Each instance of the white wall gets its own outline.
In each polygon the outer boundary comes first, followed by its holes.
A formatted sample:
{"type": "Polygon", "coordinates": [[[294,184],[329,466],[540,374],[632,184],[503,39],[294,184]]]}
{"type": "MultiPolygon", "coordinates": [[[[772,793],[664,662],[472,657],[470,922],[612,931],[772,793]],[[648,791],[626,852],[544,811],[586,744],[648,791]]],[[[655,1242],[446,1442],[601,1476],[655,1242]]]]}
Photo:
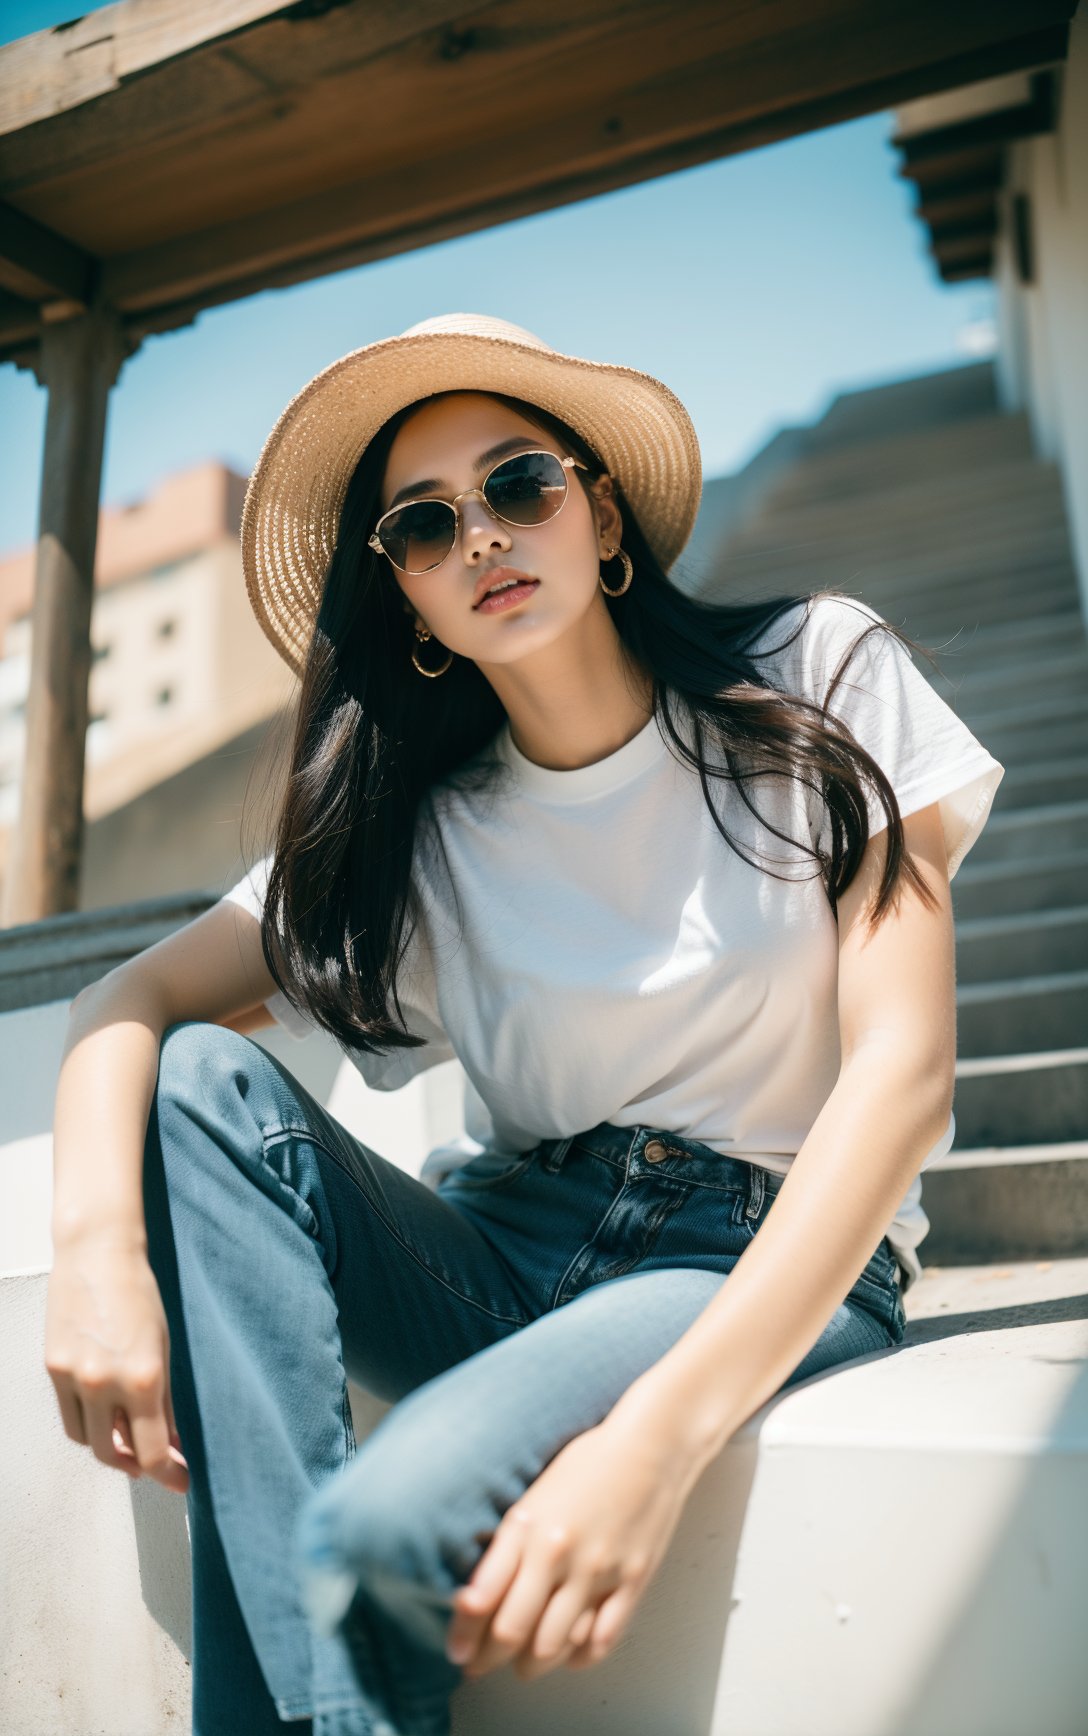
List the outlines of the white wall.
{"type": "MultiPolygon", "coordinates": [[[[51,1266],[52,1128],[56,1081],[67,1029],[68,1002],[60,1001],[0,1015],[0,1389],[3,1395],[0,1461],[0,1727],[3,1736],[161,1736],[190,1728],[191,1611],[185,1503],[146,1477],[134,1484],[67,1438],[43,1357],[47,1287],[51,1266]]],[[[461,1070],[455,1062],[431,1069],[395,1093],[372,1092],[331,1040],[319,1031],[300,1041],[273,1026],[253,1034],[350,1131],[415,1175],[430,1148],[463,1132],[461,1070]]],[[[361,1441],[389,1407],[353,1384],[348,1385],[357,1437],[361,1441]]]]}
{"type": "Polygon", "coordinates": [[[998,377],[1006,407],[1027,411],[1040,457],[1056,460],[1061,468],[1084,612],[1088,620],[1088,6],[1081,4],[1071,24],[1068,60],[1058,74],[1059,124],[1053,133],[1016,142],[1007,153],[1007,184],[1001,200],[1002,231],[997,244],[995,271],[1000,311],[1001,344],[998,377]],[[1019,192],[1029,195],[1036,282],[1024,286],[1017,280],[1010,228],[1013,196],[1019,192]]]}

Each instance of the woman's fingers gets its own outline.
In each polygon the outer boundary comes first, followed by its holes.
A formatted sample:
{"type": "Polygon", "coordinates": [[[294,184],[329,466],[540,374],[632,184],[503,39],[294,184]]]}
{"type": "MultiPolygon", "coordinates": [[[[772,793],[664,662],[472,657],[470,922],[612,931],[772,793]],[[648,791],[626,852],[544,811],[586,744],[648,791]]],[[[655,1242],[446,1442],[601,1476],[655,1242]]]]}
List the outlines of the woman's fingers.
{"type": "Polygon", "coordinates": [[[164,1384],[158,1382],[146,1388],[142,1387],[128,1399],[128,1420],[130,1427],[130,1440],[140,1470],[174,1492],[184,1493],[188,1487],[188,1470],[186,1462],[178,1447],[172,1445],[168,1395],[164,1384]]]}
{"type": "Polygon", "coordinates": [[[513,1662],[514,1672],[524,1679],[533,1679],[558,1667],[566,1661],[592,1629],[601,1592],[586,1577],[567,1579],[557,1587],[541,1614],[529,1642],[513,1662]]]}
{"type": "Polygon", "coordinates": [[[115,1450],[123,1459],[130,1461],[122,1467],[136,1480],[141,1474],[132,1441],[128,1420],[122,1407],[115,1407],[113,1426],[111,1432],[111,1440],[115,1450]]]}
{"type": "Polygon", "coordinates": [[[154,1273],[144,1253],[120,1252],[111,1237],[91,1238],[56,1249],[47,1294],[46,1365],[56,1391],[66,1432],[73,1441],[90,1447],[101,1463],[133,1476],[148,1475],[176,1493],[188,1491],[188,1469],[180,1446],[169,1388],[170,1345],[166,1315],[154,1273]]]}
{"type": "Polygon", "coordinates": [[[67,1380],[63,1381],[54,1377],[54,1385],[65,1433],[76,1444],[88,1445],[83,1410],[79,1397],[67,1380]]]}
{"type": "Polygon", "coordinates": [[[132,1474],[134,1459],[116,1445],[114,1438],[115,1413],[122,1400],[113,1384],[89,1392],[85,1386],[80,1396],[83,1411],[86,1443],[98,1459],[109,1468],[120,1469],[132,1474]]]}
{"type": "Polygon", "coordinates": [[[454,1595],[454,1611],[446,1636],[447,1655],[457,1664],[476,1664],[481,1642],[493,1615],[512,1584],[519,1568],[522,1547],[520,1533],[507,1524],[501,1524],[467,1582],[454,1595]]]}

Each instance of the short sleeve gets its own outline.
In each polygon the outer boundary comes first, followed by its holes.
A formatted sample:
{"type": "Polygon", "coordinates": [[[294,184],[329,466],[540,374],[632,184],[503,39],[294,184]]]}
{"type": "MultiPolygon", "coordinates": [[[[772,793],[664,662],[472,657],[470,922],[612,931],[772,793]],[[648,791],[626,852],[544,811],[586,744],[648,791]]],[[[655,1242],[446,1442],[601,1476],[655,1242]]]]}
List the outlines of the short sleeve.
{"type": "MultiPolygon", "coordinates": [[[[387,1091],[397,1089],[425,1070],[454,1057],[454,1050],[441,1023],[437,1005],[437,991],[430,959],[430,950],[417,925],[397,975],[398,994],[408,1031],[425,1039],[422,1045],[410,1048],[397,1046],[382,1053],[368,1053],[353,1048],[345,1051],[370,1088],[387,1091]]],[[[269,853],[223,896],[221,902],[232,901],[248,911],[259,921],[262,916],[272,858],[269,853]]],[[[297,1010],[281,992],[275,992],[264,1002],[270,1014],[291,1036],[302,1039],[320,1026],[297,1010]]]]}
{"type": "MultiPolygon", "coordinates": [[[[938,801],[942,819],[951,880],[983,828],[1005,770],[920,672],[908,648],[890,632],[871,632],[852,654],[827,709],[843,723],[888,777],[903,817],[938,801]]],[[[884,619],[875,609],[855,598],[831,598],[815,603],[801,638],[805,695],[824,703],[833,677],[847,653],[870,624],[884,619]]],[[[887,817],[875,791],[865,786],[871,835],[887,827],[887,817]]]]}

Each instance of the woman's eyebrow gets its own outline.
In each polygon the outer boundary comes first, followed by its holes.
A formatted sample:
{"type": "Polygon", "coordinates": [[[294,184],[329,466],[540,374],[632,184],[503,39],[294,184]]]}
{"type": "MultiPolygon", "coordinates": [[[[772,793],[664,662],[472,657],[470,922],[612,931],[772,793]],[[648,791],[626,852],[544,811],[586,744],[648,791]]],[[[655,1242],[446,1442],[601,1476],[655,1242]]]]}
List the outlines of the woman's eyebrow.
{"type": "MultiPolygon", "coordinates": [[[[512,450],[533,446],[532,436],[509,437],[491,447],[477,457],[474,467],[474,473],[478,475],[512,450]]],[[[402,501],[435,490],[439,490],[447,486],[442,479],[431,478],[421,480],[402,488],[392,497],[386,510],[390,510],[402,501]]]]}

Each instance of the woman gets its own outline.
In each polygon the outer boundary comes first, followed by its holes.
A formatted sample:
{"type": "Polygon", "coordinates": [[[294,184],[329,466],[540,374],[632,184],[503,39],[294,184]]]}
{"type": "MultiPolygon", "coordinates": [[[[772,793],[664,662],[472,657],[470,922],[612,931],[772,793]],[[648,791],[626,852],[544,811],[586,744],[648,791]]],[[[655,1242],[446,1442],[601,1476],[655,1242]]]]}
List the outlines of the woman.
{"type": "MultiPolygon", "coordinates": [[[[502,319],[450,314],[350,354],[313,379],[279,418],[250,481],[241,533],[248,591],[261,626],[301,679],[289,774],[271,851],[210,913],[122,969],[81,1014],[101,1045],[138,986],[158,1065],[142,1077],[146,1258],[160,1293],[169,1368],[137,1385],[124,1355],[82,1382],[73,1247],[101,1247],[89,1230],[58,1246],[47,1357],[69,1433],[109,1462],[187,1490],[194,1575],[194,1730],[208,1736],[299,1721],[318,1735],[446,1733],[452,1687],[509,1661],[525,1678],[607,1657],[631,1619],[703,1468],[763,1402],[796,1381],[903,1340],[902,1288],[919,1274],[920,1168],[951,1145],[955,1032],[950,878],[983,825],[1003,770],[918,674],[901,633],[846,594],[713,604],[685,594],[668,576],[692,529],[702,488],[698,446],[688,414],[665,385],[634,370],[566,356],[502,319]],[[379,1090],[456,1055],[466,1079],[466,1137],[431,1151],[419,1180],[354,1138],[246,1034],[271,1015],[299,1036],[323,1027],[379,1090]],[[357,1449],[347,1399],[348,1374],[393,1406],[357,1449]],[[233,952],[244,962],[250,995],[223,986],[233,952]]],[[[58,1156],[59,1221],[85,1226],[76,1167],[58,1156]]],[[[75,1042],[58,1090],[57,1147],[76,1112],[75,1042]]],[[[140,1304],[153,1339],[158,1297],[140,1304]]]]}

